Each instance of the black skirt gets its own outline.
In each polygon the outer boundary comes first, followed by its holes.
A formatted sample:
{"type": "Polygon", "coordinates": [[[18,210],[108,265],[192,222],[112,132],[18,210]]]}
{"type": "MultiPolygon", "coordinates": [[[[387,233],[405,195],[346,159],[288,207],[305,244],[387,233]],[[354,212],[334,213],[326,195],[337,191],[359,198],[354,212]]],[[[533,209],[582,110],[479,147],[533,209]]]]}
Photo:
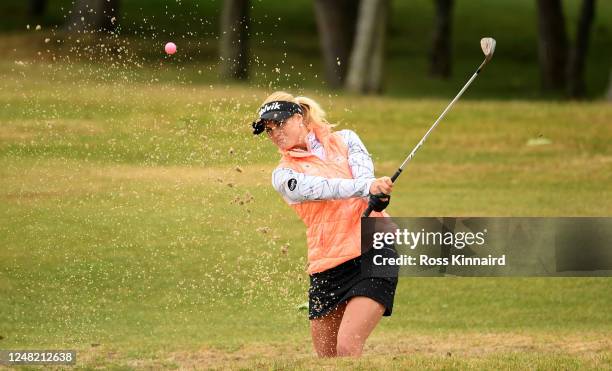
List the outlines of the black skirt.
{"type": "Polygon", "coordinates": [[[377,250],[372,249],[355,258],[322,272],[316,273],[310,276],[309,303],[309,316],[310,320],[326,315],[339,305],[356,296],[363,296],[368,297],[382,304],[385,308],[384,316],[390,316],[392,313],[394,297],[397,284],[397,269],[387,267],[382,269],[372,263],[375,255],[381,255],[385,257],[398,257],[395,250],[392,246],[377,250]]]}

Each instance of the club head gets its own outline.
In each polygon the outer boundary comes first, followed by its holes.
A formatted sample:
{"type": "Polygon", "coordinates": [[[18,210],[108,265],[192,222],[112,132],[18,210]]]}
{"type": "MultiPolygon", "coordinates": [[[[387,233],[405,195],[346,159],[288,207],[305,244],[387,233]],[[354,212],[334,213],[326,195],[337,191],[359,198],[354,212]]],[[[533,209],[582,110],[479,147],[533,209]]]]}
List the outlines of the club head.
{"type": "Polygon", "coordinates": [[[491,59],[494,53],[496,45],[496,43],[495,39],[488,37],[486,38],[482,38],[480,41],[481,46],[482,50],[485,55],[487,63],[490,59],[491,59]]]}

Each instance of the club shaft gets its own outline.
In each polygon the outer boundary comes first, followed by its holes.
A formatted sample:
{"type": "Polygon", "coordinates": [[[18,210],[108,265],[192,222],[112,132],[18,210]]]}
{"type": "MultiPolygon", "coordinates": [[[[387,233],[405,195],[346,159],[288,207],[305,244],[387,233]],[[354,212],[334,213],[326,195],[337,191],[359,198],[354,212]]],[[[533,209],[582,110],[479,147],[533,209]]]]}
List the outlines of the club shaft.
{"type": "Polygon", "coordinates": [[[472,76],[455,97],[449,104],[434,123],[429,129],[420,141],[406,158],[400,166],[398,170],[391,179],[394,181],[399,177],[405,166],[409,163],[423,144],[430,134],[434,129],[456,102],[462,95],[478,75],[485,64],[486,60],[479,66],[478,70],[472,75],[472,76]]]}
{"type": "MultiPolygon", "coordinates": [[[[396,180],[401,174],[404,168],[412,159],[415,155],[419,148],[422,146],[429,135],[438,124],[445,116],[447,113],[479,74],[490,58],[486,58],[471,77],[445,109],[434,123],[429,129],[420,141],[406,158],[391,178],[392,183],[396,181],[396,180]]],[[[362,217],[368,217],[373,210],[369,204],[368,206],[362,215],[362,217]]]]}

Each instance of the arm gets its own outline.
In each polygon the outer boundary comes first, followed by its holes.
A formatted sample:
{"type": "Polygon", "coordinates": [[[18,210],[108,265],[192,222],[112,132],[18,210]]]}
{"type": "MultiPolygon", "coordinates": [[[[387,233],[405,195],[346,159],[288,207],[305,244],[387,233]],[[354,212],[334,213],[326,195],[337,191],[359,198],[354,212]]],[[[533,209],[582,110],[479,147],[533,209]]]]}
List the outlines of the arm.
{"type": "MultiPolygon", "coordinates": [[[[365,146],[356,133],[350,130],[343,130],[339,132],[348,148],[348,161],[354,178],[365,178],[367,179],[374,178],[374,168],[372,160],[365,146]]],[[[373,211],[383,211],[389,204],[390,196],[380,197],[384,195],[390,195],[392,190],[392,183],[391,179],[386,177],[375,180],[370,191],[370,197],[367,210],[364,216],[368,216],[373,211]]]]}
{"type": "Polygon", "coordinates": [[[289,203],[298,203],[306,201],[326,200],[335,199],[345,199],[355,197],[367,197],[371,186],[375,179],[357,179],[327,178],[316,176],[307,175],[293,170],[289,168],[277,168],[272,175],[272,182],[273,186],[283,197],[289,203]]]}
{"type": "Polygon", "coordinates": [[[348,148],[348,161],[352,174],[355,179],[374,179],[374,166],[371,157],[363,143],[356,133],[350,130],[342,130],[338,132],[343,139],[348,148]]]}

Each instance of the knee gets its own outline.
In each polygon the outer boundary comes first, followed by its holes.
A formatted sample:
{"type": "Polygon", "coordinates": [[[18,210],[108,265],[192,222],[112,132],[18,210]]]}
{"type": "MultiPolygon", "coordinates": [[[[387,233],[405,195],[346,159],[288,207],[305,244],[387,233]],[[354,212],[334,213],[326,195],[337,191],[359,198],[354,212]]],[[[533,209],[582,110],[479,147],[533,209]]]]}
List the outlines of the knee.
{"type": "Polygon", "coordinates": [[[336,353],[338,357],[358,357],[361,355],[363,346],[363,341],[356,336],[341,336],[339,335],[337,340],[336,349],[336,353]]]}

